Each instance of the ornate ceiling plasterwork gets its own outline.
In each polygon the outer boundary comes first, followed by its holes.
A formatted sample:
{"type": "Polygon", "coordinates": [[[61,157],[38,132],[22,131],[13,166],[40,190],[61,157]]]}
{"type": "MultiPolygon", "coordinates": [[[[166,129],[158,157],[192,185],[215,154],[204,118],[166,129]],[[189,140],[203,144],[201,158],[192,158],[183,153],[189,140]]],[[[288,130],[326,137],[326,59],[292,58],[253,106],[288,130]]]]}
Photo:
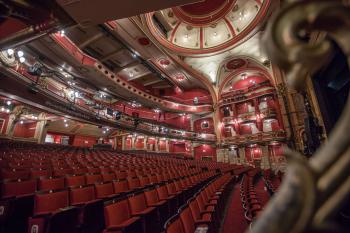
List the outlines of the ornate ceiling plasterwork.
{"type": "Polygon", "coordinates": [[[206,57],[186,57],[184,60],[188,65],[199,72],[204,76],[208,78],[211,82],[216,83],[220,83],[220,66],[227,60],[231,60],[232,57],[248,57],[252,59],[261,64],[266,63],[268,59],[265,53],[262,49],[260,43],[260,33],[256,33],[255,35],[248,40],[242,44],[232,49],[225,52],[219,54],[206,57]]]}
{"type": "Polygon", "coordinates": [[[164,46],[174,52],[184,55],[191,55],[191,56],[217,53],[236,46],[245,40],[257,27],[263,20],[267,14],[271,4],[271,0],[263,0],[259,1],[253,0],[207,0],[207,1],[180,7],[170,8],[159,11],[146,14],[146,23],[153,36],[164,46]]]}

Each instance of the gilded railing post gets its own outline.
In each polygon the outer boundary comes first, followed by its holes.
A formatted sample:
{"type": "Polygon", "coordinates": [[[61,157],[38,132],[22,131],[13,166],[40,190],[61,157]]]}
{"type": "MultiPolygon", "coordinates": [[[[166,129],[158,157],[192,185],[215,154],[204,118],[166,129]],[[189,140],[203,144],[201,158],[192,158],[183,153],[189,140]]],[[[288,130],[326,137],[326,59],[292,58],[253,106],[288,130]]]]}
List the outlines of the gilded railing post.
{"type": "MultiPolygon", "coordinates": [[[[342,116],[330,135],[328,141],[318,149],[311,159],[307,160],[297,152],[286,150],[286,155],[289,161],[284,181],[281,186],[279,191],[273,198],[260,217],[254,222],[250,232],[256,233],[341,232],[332,221],[331,216],[337,212],[350,193],[350,104],[348,103],[343,111],[342,116]]],[[[268,26],[263,43],[272,62],[286,71],[288,85],[292,88],[301,90],[305,85],[305,78],[314,73],[327,62],[332,51],[332,45],[328,39],[335,41],[347,57],[350,66],[350,8],[346,1],[326,0],[309,0],[307,1],[291,1],[276,14],[268,26]],[[325,40],[310,44],[304,35],[320,31],[328,33],[325,40]]]]}

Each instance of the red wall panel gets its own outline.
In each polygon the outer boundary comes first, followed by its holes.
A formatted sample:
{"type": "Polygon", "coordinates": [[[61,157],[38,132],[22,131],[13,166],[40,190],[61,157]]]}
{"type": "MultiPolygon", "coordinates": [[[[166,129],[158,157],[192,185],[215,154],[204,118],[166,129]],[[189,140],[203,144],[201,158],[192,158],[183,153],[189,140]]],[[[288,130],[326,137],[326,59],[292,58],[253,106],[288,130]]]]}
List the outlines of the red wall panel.
{"type": "Polygon", "coordinates": [[[141,150],[145,149],[144,148],[144,138],[142,137],[137,137],[137,139],[135,141],[135,148],[141,150]]]}
{"type": "Polygon", "coordinates": [[[214,133],[214,126],[213,119],[211,118],[202,118],[204,119],[199,119],[194,122],[194,131],[198,133],[214,133]],[[207,122],[209,127],[210,128],[202,128],[202,123],[205,123],[203,122],[207,122]]]}
{"type": "Polygon", "coordinates": [[[73,146],[88,147],[92,147],[95,143],[96,145],[96,139],[98,138],[94,137],[88,136],[75,135],[73,141],[73,146]]]}
{"type": "Polygon", "coordinates": [[[215,161],[216,161],[216,149],[213,147],[209,145],[201,145],[194,148],[194,156],[196,160],[202,160],[202,157],[212,157],[212,160],[215,161]]]}
{"type": "Polygon", "coordinates": [[[27,138],[34,138],[36,127],[37,123],[36,122],[30,123],[25,123],[21,124],[18,122],[15,126],[13,135],[14,137],[27,138]]]}

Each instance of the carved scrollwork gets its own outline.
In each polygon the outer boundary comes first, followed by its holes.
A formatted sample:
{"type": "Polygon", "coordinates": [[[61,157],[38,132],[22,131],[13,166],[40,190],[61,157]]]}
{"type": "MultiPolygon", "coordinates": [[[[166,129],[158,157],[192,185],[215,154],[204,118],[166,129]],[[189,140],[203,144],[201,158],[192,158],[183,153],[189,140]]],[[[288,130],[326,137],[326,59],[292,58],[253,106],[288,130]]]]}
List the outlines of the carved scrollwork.
{"type": "MultiPolygon", "coordinates": [[[[350,192],[350,103],[344,108],[342,116],[329,137],[329,141],[320,148],[308,162],[299,153],[290,151],[286,152],[289,162],[285,179],[279,191],[274,197],[263,213],[253,225],[251,232],[255,233],[314,232],[339,232],[339,230],[331,220],[332,215],[337,212],[350,192]]],[[[293,88],[301,89],[305,86],[305,78],[316,71],[327,62],[332,51],[332,44],[329,39],[331,39],[337,43],[347,57],[350,66],[350,8],[341,1],[331,0],[311,0],[307,1],[297,1],[289,4],[278,12],[268,26],[266,35],[263,42],[271,60],[286,71],[288,84],[293,88]],[[312,43],[304,36],[315,32],[325,32],[327,35],[324,40],[312,43]]]]}

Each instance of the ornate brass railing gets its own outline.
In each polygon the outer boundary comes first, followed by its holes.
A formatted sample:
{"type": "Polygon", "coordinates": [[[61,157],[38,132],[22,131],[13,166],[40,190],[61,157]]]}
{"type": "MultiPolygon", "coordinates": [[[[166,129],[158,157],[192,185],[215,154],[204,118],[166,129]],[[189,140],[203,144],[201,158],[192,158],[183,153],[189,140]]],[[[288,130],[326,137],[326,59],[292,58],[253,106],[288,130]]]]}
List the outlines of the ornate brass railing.
{"type": "MultiPolygon", "coordinates": [[[[274,197],[249,231],[254,233],[317,232],[349,232],[349,229],[340,229],[332,220],[332,216],[337,213],[350,193],[350,104],[347,104],[339,121],[333,130],[327,143],[323,145],[312,157],[309,161],[296,152],[292,151],[286,151],[289,162],[285,179],[279,191],[274,197]]],[[[287,5],[276,14],[268,26],[264,44],[272,62],[278,65],[286,71],[288,84],[293,88],[300,89],[305,86],[305,78],[319,69],[327,60],[332,51],[332,45],[329,38],[336,42],[348,59],[350,66],[350,8],[346,1],[326,0],[309,0],[307,1],[295,1],[287,5]],[[328,35],[321,41],[310,44],[304,36],[312,32],[324,32],[328,35]]]]}

